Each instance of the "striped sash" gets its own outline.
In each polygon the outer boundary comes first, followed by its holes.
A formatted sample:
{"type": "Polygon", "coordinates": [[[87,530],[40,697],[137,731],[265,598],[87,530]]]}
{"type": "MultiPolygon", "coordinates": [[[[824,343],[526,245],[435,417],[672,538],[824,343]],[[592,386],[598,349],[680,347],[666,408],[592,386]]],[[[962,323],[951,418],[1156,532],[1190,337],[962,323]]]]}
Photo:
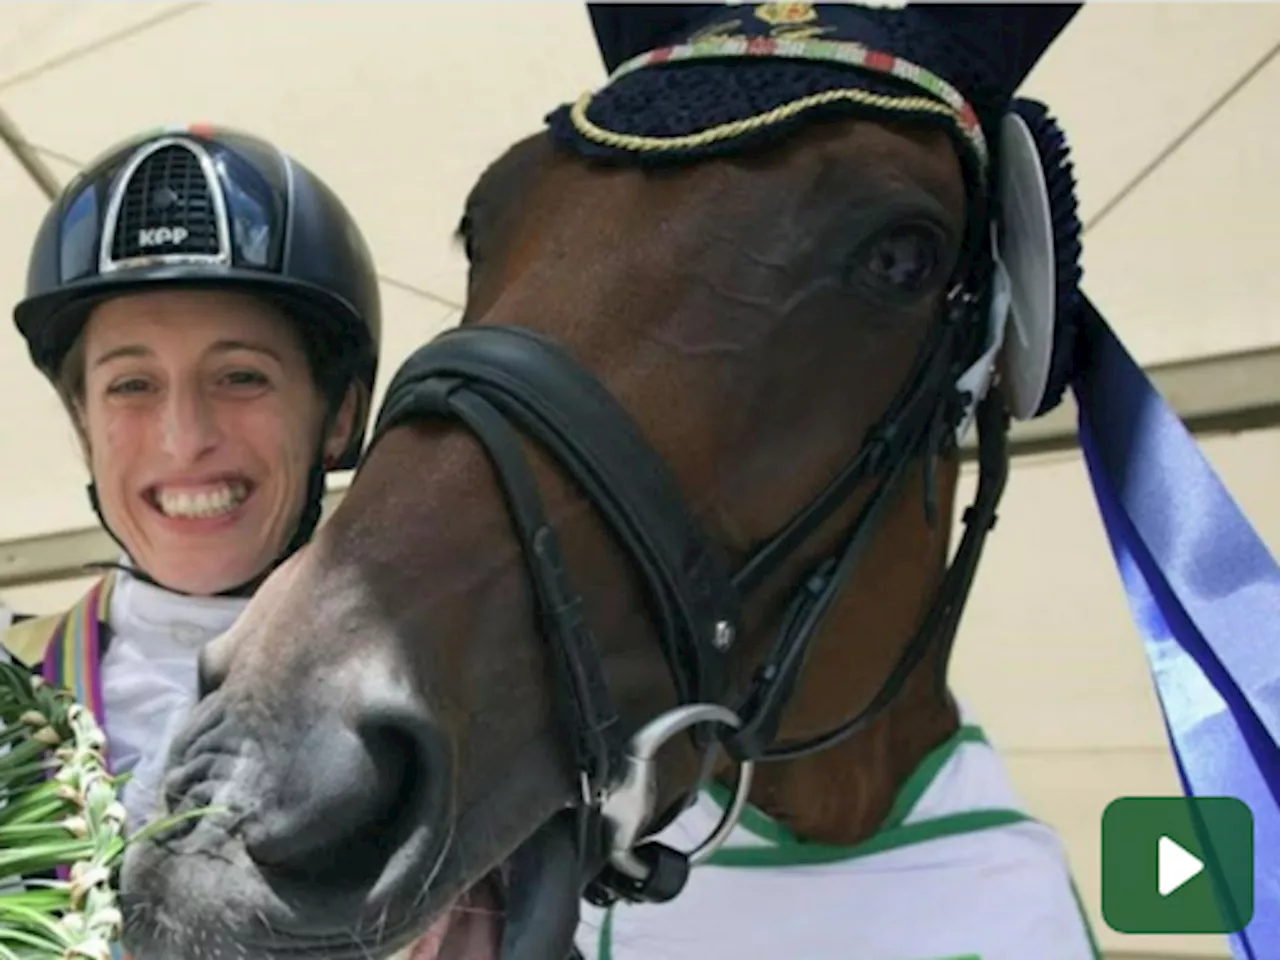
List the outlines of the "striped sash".
{"type": "Polygon", "coordinates": [[[41,663],[41,675],[51,684],[67,689],[77,701],[90,709],[102,729],[106,729],[101,686],[101,624],[107,620],[111,595],[115,577],[113,571],[100,579],[87,594],[64,615],[54,631],[41,663]]]}
{"type": "MultiPolygon", "coordinates": [[[[41,673],[46,681],[69,691],[77,701],[90,709],[101,729],[106,730],[101,680],[102,624],[108,619],[110,599],[116,576],[111,572],[99,580],[88,593],[63,616],[53,632],[40,666],[41,673]]],[[[130,960],[120,944],[114,943],[111,949],[112,960],[130,960]]],[[[60,880],[69,880],[69,870],[60,866],[56,872],[60,880]]],[[[109,767],[109,759],[104,756],[104,762],[109,767]]]]}

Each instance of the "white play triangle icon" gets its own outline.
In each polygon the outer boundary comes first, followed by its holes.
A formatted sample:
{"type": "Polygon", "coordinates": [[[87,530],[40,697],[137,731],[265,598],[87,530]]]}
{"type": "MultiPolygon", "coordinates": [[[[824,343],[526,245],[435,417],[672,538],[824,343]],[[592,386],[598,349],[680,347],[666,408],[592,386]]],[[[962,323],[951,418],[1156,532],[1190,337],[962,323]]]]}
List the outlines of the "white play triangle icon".
{"type": "Polygon", "coordinates": [[[1168,896],[1204,870],[1204,863],[1166,835],[1159,836],[1157,848],[1157,872],[1158,892],[1160,896],[1168,896]]]}

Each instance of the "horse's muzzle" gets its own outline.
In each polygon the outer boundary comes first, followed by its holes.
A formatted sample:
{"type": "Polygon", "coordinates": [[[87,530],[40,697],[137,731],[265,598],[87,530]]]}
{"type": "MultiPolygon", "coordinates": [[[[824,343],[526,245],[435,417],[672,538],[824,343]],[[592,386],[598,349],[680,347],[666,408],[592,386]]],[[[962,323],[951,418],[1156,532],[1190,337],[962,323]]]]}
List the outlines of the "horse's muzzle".
{"type": "Polygon", "coordinates": [[[323,683],[286,699],[287,712],[261,710],[231,685],[208,692],[173,745],[164,791],[169,811],[177,813],[208,805],[216,810],[156,839],[157,849],[140,849],[125,870],[124,884],[135,906],[171,931],[211,927],[232,942],[331,941],[316,955],[341,956],[335,938],[364,945],[405,943],[453,893],[429,888],[448,846],[453,815],[451,801],[454,766],[448,740],[423,702],[400,682],[365,663],[360,670],[331,672],[323,683]]]}

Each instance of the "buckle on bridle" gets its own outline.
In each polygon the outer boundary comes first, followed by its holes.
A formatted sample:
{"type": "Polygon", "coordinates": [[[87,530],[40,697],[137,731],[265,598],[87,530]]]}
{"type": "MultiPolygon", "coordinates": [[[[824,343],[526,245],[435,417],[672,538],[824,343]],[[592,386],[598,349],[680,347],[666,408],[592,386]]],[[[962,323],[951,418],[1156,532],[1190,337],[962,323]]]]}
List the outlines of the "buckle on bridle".
{"type": "Polygon", "coordinates": [[[755,765],[750,761],[741,762],[732,799],[712,833],[694,849],[684,853],[642,836],[653,817],[657,800],[656,754],[665,743],[694,726],[710,723],[737,729],[742,721],[734,711],[720,704],[687,704],[668,711],[641,728],[630,741],[624,777],[607,795],[598,812],[610,828],[606,869],[593,883],[588,895],[589,900],[625,898],[633,901],[664,902],[677,896],[687,881],[690,868],[707,860],[725,843],[745,808],[755,765]]]}

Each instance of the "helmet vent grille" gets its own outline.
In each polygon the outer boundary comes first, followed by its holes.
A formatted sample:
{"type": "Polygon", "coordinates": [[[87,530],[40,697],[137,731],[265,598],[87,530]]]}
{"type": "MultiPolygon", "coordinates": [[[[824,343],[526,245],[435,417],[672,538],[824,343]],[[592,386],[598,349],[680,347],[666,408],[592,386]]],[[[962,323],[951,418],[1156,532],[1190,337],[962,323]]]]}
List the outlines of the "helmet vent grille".
{"type": "Polygon", "coordinates": [[[111,259],[117,262],[134,259],[170,256],[216,256],[221,252],[217,213],[210,187],[198,156],[184,145],[172,144],[163,147],[146,157],[133,172],[122,197],[112,243],[111,259]]]}

